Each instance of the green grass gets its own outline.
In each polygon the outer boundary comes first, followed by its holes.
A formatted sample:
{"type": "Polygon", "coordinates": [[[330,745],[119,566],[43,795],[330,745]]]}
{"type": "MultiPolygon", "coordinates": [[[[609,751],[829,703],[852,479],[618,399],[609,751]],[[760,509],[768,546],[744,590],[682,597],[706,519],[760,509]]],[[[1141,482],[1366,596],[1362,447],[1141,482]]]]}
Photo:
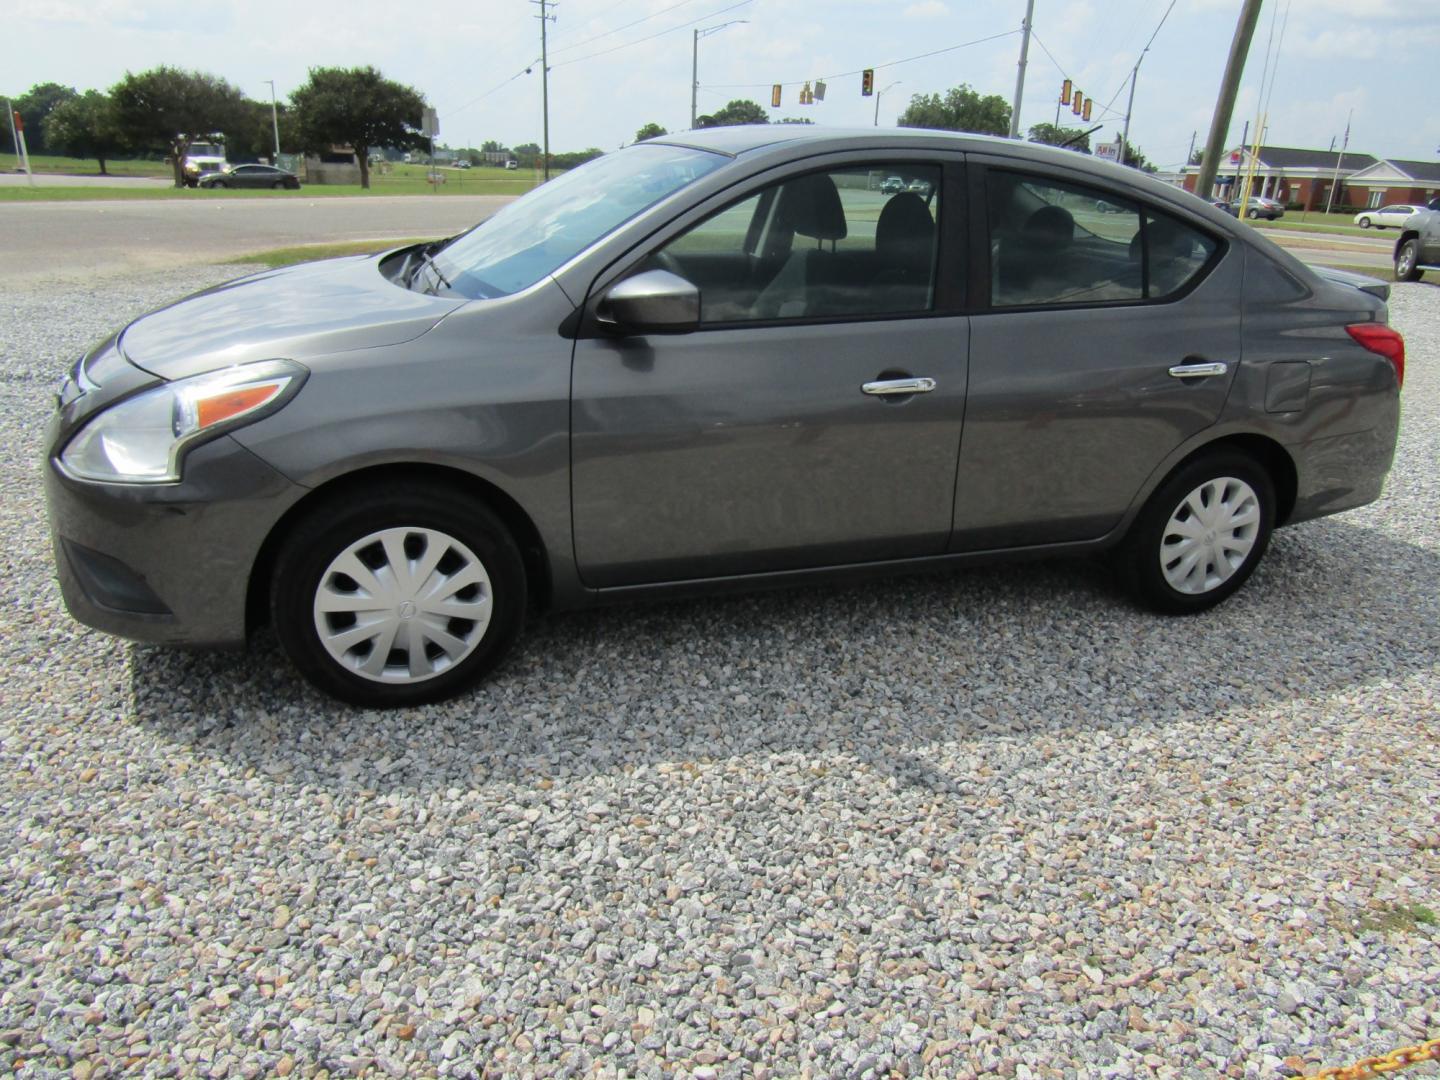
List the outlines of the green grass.
{"type": "Polygon", "coordinates": [[[431,238],[377,239],[306,245],[267,250],[225,259],[225,263],[258,263],[270,268],[275,268],[335,257],[370,254],[419,243],[431,238]]]}
{"type": "MultiPolygon", "coordinates": [[[[42,173],[101,176],[98,163],[94,158],[82,159],[53,155],[32,155],[30,159],[32,172],[38,175],[42,173]]],[[[141,176],[172,177],[173,172],[169,163],[162,161],[134,160],[106,160],[107,174],[125,177],[141,176]]],[[[12,153],[0,153],[0,172],[20,172],[20,158],[12,153]]]]}
{"type": "Polygon", "coordinates": [[[1414,933],[1422,925],[1433,926],[1440,922],[1435,912],[1426,906],[1418,904],[1405,905],[1386,902],[1374,907],[1371,912],[1357,921],[1357,929],[1364,931],[1371,930],[1387,933],[1414,933]]]}

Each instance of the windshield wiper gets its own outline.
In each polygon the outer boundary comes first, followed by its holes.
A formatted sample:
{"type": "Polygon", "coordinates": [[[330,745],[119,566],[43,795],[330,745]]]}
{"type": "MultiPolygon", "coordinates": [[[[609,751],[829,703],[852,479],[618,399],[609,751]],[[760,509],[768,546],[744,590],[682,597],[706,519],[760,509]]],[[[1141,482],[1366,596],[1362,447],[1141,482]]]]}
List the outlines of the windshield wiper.
{"type": "Polygon", "coordinates": [[[450,242],[448,239],[431,244],[422,249],[419,259],[406,278],[406,287],[413,290],[414,282],[420,271],[428,266],[439,281],[448,289],[452,288],[451,284],[434,262],[434,256],[450,242]]]}

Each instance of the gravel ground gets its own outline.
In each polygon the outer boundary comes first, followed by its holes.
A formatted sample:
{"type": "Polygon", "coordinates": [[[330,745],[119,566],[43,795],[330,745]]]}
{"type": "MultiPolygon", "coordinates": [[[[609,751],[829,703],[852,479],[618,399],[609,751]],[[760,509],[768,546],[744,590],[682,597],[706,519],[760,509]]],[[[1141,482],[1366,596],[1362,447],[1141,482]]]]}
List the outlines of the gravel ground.
{"type": "Polygon", "coordinates": [[[1253,582],[1221,610],[1183,621],[1138,614],[1091,563],[1066,563],[547,618],[487,688],[445,706],[385,714],[347,711],[315,696],[264,640],[246,656],[137,648],[82,628],[64,616],[53,581],[37,469],[42,425],[56,377],[82,347],[131,315],[208,280],[190,272],[129,279],[96,293],[72,286],[8,291],[0,333],[0,460],[6,592],[0,608],[0,1071],[27,1075],[964,1076],[1280,1076],[1440,1035],[1440,758],[1436,752],[1440,579],[1440,287],[1398,286],[1391,309],[1411,352],[1401,447],[1386,496],[1376,506],[1281,532],[1253,582]]]}

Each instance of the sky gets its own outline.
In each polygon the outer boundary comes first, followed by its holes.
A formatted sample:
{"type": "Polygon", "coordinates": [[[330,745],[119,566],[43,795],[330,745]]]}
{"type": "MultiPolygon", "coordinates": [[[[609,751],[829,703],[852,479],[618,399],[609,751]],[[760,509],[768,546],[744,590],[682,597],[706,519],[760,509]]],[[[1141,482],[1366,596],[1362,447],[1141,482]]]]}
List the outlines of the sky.
{"type": "MultiPolygon", "coordinates": [[[[765,104],[771,118],[802,117],[827,125],[871,125],[877,101],[862,96],[859,69],[874,67],[881,125],[893,125],[912,94],[941,92],[962,83],[1013,99],[1026,0],[559,0],[549,24],[551,152],[621,146],[649,121],[675,132],[689,127],[693,31],[734,23],[704,35],[698,43],[698,113],[714,111],[735,97],[765,104]],[[808,107],[797,104],[803,82],[826,78],[826,99],[808,107]],[[774,82],[785,83],[782,108],[768,108],[774,82]]],[[[431,0],[411,6],[376,0],[0,0],[10,46],[0,55],[0,91],[14,95],[41,81],[104,90],[125,74],[165,63],[219,74],[256,99],[268,99],[272,78],[282,101],[315,66],[376,65],[386,76],[416,87],[439,112],[442,143],[460,148],[493,139],[510,146],[542,140],[539,7],[527,0],[431,0]]],[[[1350,149],[1380,156],[1432,161],[1440,155],[1440,113],[1427,94],[1440,63],[1440,6],[1429,0],[1265,0],[1226,144],[1238,145],[1245,121],[1255,122],[1268,85],[1267,144],[1325,149],[1342,138],[1352,109],[1350,149]]],[[[1204,143],[1242,0],[1178,0],[1161,26],[1170,0],[1036,0],[1021,126],[1054,121],[1061,80],[1068,75],[1095,103],[1096,140],[1114,139],[1123,125],[1131,72],[1139,60],[1130,141],[1163,169],[1184,163],[1192,138],[1204,143]]]]}

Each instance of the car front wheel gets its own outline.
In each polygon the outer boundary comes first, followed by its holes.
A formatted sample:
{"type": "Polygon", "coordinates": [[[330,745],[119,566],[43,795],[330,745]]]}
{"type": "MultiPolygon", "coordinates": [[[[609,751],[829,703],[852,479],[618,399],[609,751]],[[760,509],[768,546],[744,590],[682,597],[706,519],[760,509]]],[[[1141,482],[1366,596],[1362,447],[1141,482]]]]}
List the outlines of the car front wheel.
{"type": "Polygon", "coordinates": [[[1250,209],[1247,213],[1247,217],[1253,220],[1259,219],[1260,214],[1257,209],[1250,209]]]}
{"type": "Polygon", "coordinates": [[[1195,613],[1217,605],[1242,586],[1265,554],[1273,527],[1275,508],[1274,485],[1268,473],[1251,458],[1236,451],[1219,451],[1203,456],[1178,470],[1154,493],[1139,516],[1121,552],[1122,567],[1141,602],[1158,611],[1175,614],[1195,613]]]}
{"type": "Polygon", "coordinates": [[[1416,281],[1420,279],[1423,273],[1419,266],[1420,258],[1420,248],[1418,239],[1413,238],[1404,242],[1397,253],[1395,260],[1395,276],[1398,281],[1416,281]]]}
{"type": "Polygon", "coordinates": [[[318,688],[344,701],[369,707],[399,707],[441,700],[467,689],[499,663],[520,633],[526,602],[526,574],[519,550],[503,523],[486,508],[453,489],[432,485],[384,485],[346,503],[327,503],[302,521],[283,546],[271,581],[271,612],[276,634],[295,665],[318,688]]]}
{"type": "Polygon", "coordinates": [[[1371,219],[1367,217],[1362,217],[1358,223],[1360,228],[1367,229],[1371,227],[1371,219]]]}

